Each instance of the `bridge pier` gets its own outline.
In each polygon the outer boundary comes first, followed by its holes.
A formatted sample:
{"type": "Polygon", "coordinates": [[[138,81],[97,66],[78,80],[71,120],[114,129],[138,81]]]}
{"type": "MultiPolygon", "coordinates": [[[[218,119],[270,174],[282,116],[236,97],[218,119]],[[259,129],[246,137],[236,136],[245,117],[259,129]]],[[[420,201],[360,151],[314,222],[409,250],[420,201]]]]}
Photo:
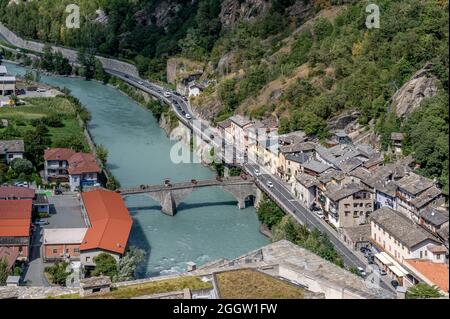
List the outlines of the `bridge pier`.
{"type": "Polygon", "coordinates": [[[190,194],[193,190],[193,188],[184,188],[186,189],[174,190],[168,190],[159,192],[147,193],[147,195],[156,201],[160,203],[161,207],[161,211],[167,215],[172,216],[176,214],[177,210],[177,206],[181,203],[184,198],[190,194]]]}

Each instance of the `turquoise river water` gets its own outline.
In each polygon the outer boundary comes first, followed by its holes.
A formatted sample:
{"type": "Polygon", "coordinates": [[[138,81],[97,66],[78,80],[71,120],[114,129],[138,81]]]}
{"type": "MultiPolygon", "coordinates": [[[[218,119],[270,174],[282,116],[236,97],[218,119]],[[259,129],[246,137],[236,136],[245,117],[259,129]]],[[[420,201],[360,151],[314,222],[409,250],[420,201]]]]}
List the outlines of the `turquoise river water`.
{"type": "MultiPolygon", "coordinates": [[[[219,188],[199,189],[190,194],[180,206],[176,216],[170,217],[160,212],[158,204],[147,196],[132,196],[126,198],[126,203],[134,222],[129,244],[143,248],[147,253],[145,262],[138,271],[140,277],[154,276],[178,273],[186,270],[186,263],[192,261],[200,265],[220,257],[232,258],[265,245],[269,240],[259,232],[259,223],[253,206],[239,211],[234,198],[219,188]]],[[[106,146],[109,152],[108,162],[110,169],[124,187],[146,184],[161,183],[166,177],[174,181],[182,181],[194,178],[210,178],[214,176],[213,172],[200,164],[175,164],[170,161],[169,152],[175,141],[170,141],[151,113],[144,109],[131,99],[115,89],[97,82],[75,78],[42,76],[41,81],[53,86],[66,87],[88,108],[93,117],[88,127],[95,142],[106,146]]],[[[27,69],[16,65],[5,63],[10,74],[23,75],[27,69]]]]}

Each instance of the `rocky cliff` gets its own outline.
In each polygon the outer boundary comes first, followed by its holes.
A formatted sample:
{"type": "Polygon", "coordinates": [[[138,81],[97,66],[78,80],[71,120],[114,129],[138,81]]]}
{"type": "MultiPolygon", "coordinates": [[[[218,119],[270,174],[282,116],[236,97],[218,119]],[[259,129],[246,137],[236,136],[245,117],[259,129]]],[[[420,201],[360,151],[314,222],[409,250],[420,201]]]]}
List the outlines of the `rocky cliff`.
{"type": "Polygon", "coordinates": [[[220,15],[220,19],[224,28],[228,29],[234,27],[238,21],[248,21],[267,13],[271,6],[271,2],[267,0],[225,0],[222,4],[222,9],[220,15]]]}
{"type": "Polygon", "coordinates": [[[405,117],[417,108],[425,98],[435,96],[437,92],[437,78],[431,74],[432,64],[427,64],[413,75],[411,79],[402,86],[395,94],[392,99],[392,111],[395,111],[398,117],[405,117]]]}

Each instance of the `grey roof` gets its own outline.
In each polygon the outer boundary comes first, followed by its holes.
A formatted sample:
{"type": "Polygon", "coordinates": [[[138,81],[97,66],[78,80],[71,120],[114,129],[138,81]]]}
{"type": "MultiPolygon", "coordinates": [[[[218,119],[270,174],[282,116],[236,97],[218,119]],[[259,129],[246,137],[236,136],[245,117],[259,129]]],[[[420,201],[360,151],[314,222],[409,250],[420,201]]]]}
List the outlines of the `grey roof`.
{"type": "MultiPolygon", "coordinates": [[[[449,239],[449,223],[445,223],[438,231],[438,234],[442,239],[448,243],[449,239]]],[[[448,247],[448,244],[447,245],[448,247]]]]}
{"type": "Polygon", "coordinates": [[[392,197],[394,197],[396,196],[397,186],[393,181],[380,181],[376,183],[375,182],[374,189],[375,187],[376,191],[381,192],[392,197]]]}
{"type": "Polygon", "coordinates": [[[317,144],[312,142],[300,142],[298,143],[291,144],[285,145],[280,145],[280,151],[285,154],[288,153],[310,152],[315,150],[317,144]]]}
{"type": "Polygon", "coordinates": [[[346,173],[347,173],[362,165],[363,161],[355,157],[345,160],[339,164],[338,165],[339,169],[346,173]]]}
{"type": "Polygon", "coordinates": [[[0,154],[6,154],[6,152],[12,153],[13,152],[21,153],[25,152],[24,144],[23,140],[0,140],[0,154]]]}
{"type": "Polygon", "coordinates": [[[420,217],[430,224],[434,226],[438,227],[445,223],[449,221],[449,212],[440,210],[435,207],[430,207],[426,209],[420,214],[420,217]]]}
{"type": "Polygon", "coordinates": [[[326,184],[330,182],[334,179],[339,181],[344,179],[345,178],[345,174],[333,168],[329,169],[324,172],[320,174],[319,173],[318,179],[321,183],[326,184]]]}
{"type": "Polygon", "coordinates": [[[339,144],[330,148],[326,148],[320,145],[317,145],[316,150],[317,154],[330,164],[337,167],[339,164],[348,159],[361,155],[361,152],[356,149],[353,145],[343,145],[339,144]]]}
{"type": "Polygon", "coordinates": [[[237,125],[241,127],[241,128],[245,126],[254,123],[251,120],[241,115],[235,115],[231,117],[230,116],[230,120],[236,124],[237,125]]]}
{"type": "Polygon", "coordinates": [[[363,166],[367,168],[369,168],[373,166],[378,165],[384,162],[384,158],[378,153],[375,154],[370,156],[368,160],[363,163],[363,166]]]}
{"type": "Polygon", "coordinates": [[[404,190],[413,195],[416,195],[426,190],[434,185],[434,183],[429,179],[419,175],[411,172],[412,173],[408,173],[402,178],[396,182],[399,187],[400,188],[404,190]]]}
{"type": "Polygon", "coordinates": [[[361,154],[362,155],[368,158],[377,154],[378,154],[376,150],[371,146],[367,144],[360,143],[355,145],[356,150],[358,150],[361,154]]]}
{"type": "Polygon", "coordinates": [[[315,172],[319,174],[325,171],[330,168],[330,166],[322,163],[313,159],[306,162],[303,165],[304,168],[315,172]]]}
{"type": "Polygon", "coordinates": [[[109,277],[105,276],[100,276],[96,277],[93,277],[87,278],[80,280],[80,286],[81,288],[86,289],[94,287],[111,285],[111,280],[109,277]]]}
{"type": "Polygon", "coordinates": [[[371,225],[369,224],[362,224],[364,225],[360,225],[352,227],[346,227],[342,228],[342,231],[354,242],[364,242],[369,241],[369,239],[371,235],[371,225]]]}
{"type": "Polygon", "coordinates": [[[428,189],[415,198],[415,199],[411,200],[411,204],[420,209],[421,208],[428,204],[442,194],[442,191],[438,188],[435,186],[433,186],[428,189]]]}
{"type": "Polygon", "coordinates": [[[411,248],[429,239],[439,243],[439,240],[412,221],[400,213],[387,207],[384,207],[377,210],[370,215],[370,219],[372,220],[387,232],[409,248],[411,248]]]}
{"type": "Polygon", "coordinates": [[[217,126],[224,129],[229,127],[231,124],[231,120],[229,119],[227,119],[223,121],[218,123],[217,126]]]}
{"type": "Polygon", "coordinates": [[[340,187],[329,189],[325,192],[325,196],[326,196],[331,200],[335,202],[354,194],[358,192],[366,189],[363,185],[355,183],[350,183],[340,187]]]}
{"type": "Polygon", "coordinates": [[[345,131],[339,130],[341,131],[336,131],[335,134],[337,137],[348,137],[348,135],[345,131]]]}
{"type": "MultiPolygon", "coordinates": [[[[362,182],[371,187],[375,187],[377,183],[389,180],[401,178],[405,176],[412,171],[409,165],[410,161],[406,158],[396,162],[382,166],[378,167],[375,171],[370,172],[368,176],[362,179],[361,178],[362,182]]],[[[353,174],[354,172],[350,173],[353,174]]]]}
{"type": "Polygon", "coordinates": [[[28,245],[29,243],[29,237],[18,237],[4,236],[0,236],[0,245],[8,246],[9,245],[28,245]]]}
{"type": "Polygon", "coordinates": [[[371,176],[371,172],[361,167],[357,167],[357,168],[348,173],[348,175],[353,176],[361,180],[365,180],[369,178],[371,176]]]}
{"type": "Polygon", "coordinates": [[[312,176],[308,174],[303,173],[299,173],[298,175],[297,173],[296,179],[298,182],[307,188],[309,188],[313,186],[319,186],[319,182],[316,177],[312,176]]]}
{"type": "Polygon", "coordinates": [[[311,157],[311,155],[310,154],[302,153],[297,153],[295,154],[290,154],[286,155],[286,160],[287,160],[302,164],[309,160],[311,157]]]}

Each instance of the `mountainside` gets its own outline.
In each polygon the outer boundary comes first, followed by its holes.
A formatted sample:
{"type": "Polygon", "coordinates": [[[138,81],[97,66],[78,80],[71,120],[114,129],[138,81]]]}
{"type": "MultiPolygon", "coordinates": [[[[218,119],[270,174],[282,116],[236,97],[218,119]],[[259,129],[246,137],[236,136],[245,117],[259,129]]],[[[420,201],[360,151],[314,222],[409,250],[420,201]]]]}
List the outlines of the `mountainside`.
{"type": "Polygon", "coordinates": [[[414,153],[424,175],[438,178],[448,191],[448,36],[448,0],[377,0],[380,11],[380,29],[367,29],[365,22],[368,14],[365,9],[369,1],[344,0],[197,0],[190,1],[148,0],[47,0],[12,3],[8,0],[0,0],[0,17],[2,22],[23,36],[74,47],[94,47],[99,53],[123,58],[134,62],[143,76],[166,81],[166,65],[170,81],[176,81],[176,60],[196,71],[199,65],[204,66],[202,79],[208,79],[210,84],[201,95],[192,101],[195,110],[211,121],[218,122],[235,113],[241,113],[257,118],[273,117],[279,119],[279,128],[282,133],[300,129],[322,139],[328,135],[328,120],[345,112],[359,114],[358,123],[361,129],[372,129],[381,136],[381,145],[385,149],[389,148],[391,132],[405,132],[405,154],[414,153]],[[64,26],[65,15],[64,8],[67,3],[79,3],[83,18],[80,30],[67,30],[64,26]]]}

